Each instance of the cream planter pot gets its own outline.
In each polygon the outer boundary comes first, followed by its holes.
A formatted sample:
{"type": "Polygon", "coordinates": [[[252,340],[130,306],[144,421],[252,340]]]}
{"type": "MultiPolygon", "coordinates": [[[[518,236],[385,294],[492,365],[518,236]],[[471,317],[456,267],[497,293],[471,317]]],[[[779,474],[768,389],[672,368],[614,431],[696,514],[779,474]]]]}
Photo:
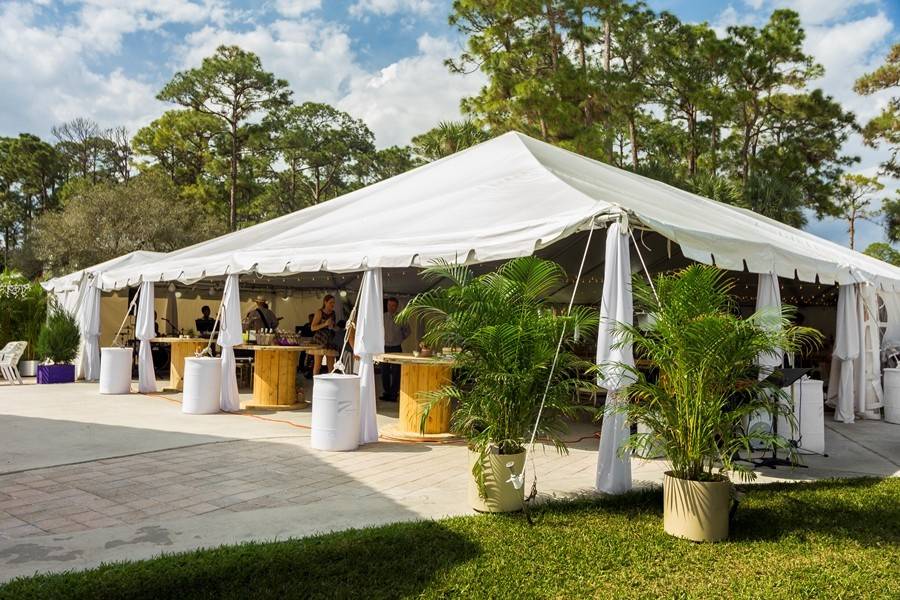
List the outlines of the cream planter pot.
{"type": "Polygon", "coordinates": [[[664,479],[664,530],[671,535],[698,542],[715,542],[723,540],[728,537],[728,524],[732,495],[732,485],[730,481],[701,482],[675,478],[667,472],[664,479]]]}
{"type": "MultiPolygon", "coordinates": [[[[473,474],[469,479],[468,496],[469,503],[476,511],[495,513],[521,511],[524,504],[524,485],[518,490],[508,481],[512,473],[519,475],[525,463],[526,453],[524,452],[512,455],[501,455],[491,451],[485,458],[483,463],[485,483],[486,497],[482,498],[479,493],[478,485],[473,474]]],[[[478,453],[470,451],[470,467],[474,466],[480,457],[478,453]]]]}

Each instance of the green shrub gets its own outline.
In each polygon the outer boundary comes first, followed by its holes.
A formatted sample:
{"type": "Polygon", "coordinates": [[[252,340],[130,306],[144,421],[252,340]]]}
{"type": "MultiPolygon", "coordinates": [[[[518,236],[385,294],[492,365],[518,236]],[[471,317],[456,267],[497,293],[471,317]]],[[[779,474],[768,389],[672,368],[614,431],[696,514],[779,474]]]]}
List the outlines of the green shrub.
{"type": "Polygon", "coordinates": [[[37,354],[41,360],[59,364],[73,362],[77,354],[80,342],[80,332],[78,324],[74,316],[59,308],[54,308],[40,332],[37,344],[37,354]]]}
{"type": "Polygon", "coordinates": [[[46,319],[47,309],[47,295],[38,283],[31,282],[18,272],[6,270],[0,273],[0,286],[29,286],[24,294],[0,294],[0,347],[8,342],[22,340],[28,342],[24,359],[29,360],[34,359],[36,346],[39,333],[46,319]]]}

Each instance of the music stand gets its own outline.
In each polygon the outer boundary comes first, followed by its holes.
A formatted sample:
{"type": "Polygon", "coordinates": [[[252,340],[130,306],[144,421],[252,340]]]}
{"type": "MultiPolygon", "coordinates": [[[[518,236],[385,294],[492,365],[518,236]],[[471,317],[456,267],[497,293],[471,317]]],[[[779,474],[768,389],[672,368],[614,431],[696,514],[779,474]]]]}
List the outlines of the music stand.
{"type": "MultiPolygon", "coordinates": [[[[764,380],[780,388],[790,387],[813,369],[809,368],[777,368],[764,380]]],[[[772,450],[772,456],[751,461],[756,466],[766,466],[774,469],[778,466],[786,466],[807,468],[807,466],[784,459],[778,458],[777,453],[778,447],[773,445],[772,450]]],[[[777,434],[778,421],[777,416],[777,411],[772,412],[772,429],[773,433],[777,434]]]]}

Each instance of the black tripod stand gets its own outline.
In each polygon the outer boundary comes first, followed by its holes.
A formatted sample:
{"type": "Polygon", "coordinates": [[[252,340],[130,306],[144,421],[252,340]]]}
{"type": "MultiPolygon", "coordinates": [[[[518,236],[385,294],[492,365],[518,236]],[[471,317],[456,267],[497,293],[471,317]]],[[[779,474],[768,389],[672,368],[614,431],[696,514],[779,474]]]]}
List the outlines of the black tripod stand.
{"type": "MultiPolygon", "coordinates": [[[[812,369],[807,368],[784,368],[773,371],[764,381],[770,382],[780,388],[790,387],[797,381],[812,369]]],[[[760,467],[767,467],[775,469],[779,466],[786,466],[793,467],[808,468],[807,465],[797,463],[788,459],[783,459],[778,457],[778,446],[773,445],[772,450],[772,456],[749,461],[755,466],[760,467]]],[[[772,399],[776,404],[776,409],[771,413],[772,423],[772,430],[774,434],[778,434],[777,403],[777,399],[772,399]]],[[[789,443],[793,448],[799,448],[799,440],[790,439],[789,443]]],[[[793,404],[793,387],[792,389],[792,406],[793,404]]]]}

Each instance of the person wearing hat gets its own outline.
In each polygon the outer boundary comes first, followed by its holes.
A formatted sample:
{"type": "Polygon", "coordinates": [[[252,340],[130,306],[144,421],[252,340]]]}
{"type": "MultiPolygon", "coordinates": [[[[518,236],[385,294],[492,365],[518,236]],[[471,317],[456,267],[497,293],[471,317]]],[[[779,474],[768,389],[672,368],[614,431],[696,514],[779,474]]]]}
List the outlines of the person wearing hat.
{"type": "Polygon", "coordinates": [[[269,309],[267,301],[261,295],[254,299],[256,307],[248,312],[244,320],[244,328],[248,330],[254,330],[259,331],[265,329],[272,330],[276,329],[280,320],[273,311],[269,309]]]}

